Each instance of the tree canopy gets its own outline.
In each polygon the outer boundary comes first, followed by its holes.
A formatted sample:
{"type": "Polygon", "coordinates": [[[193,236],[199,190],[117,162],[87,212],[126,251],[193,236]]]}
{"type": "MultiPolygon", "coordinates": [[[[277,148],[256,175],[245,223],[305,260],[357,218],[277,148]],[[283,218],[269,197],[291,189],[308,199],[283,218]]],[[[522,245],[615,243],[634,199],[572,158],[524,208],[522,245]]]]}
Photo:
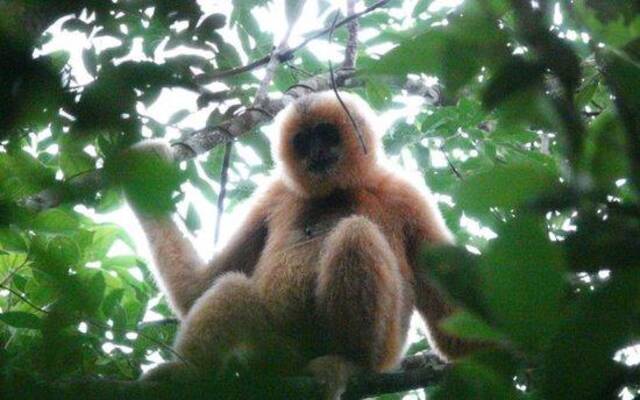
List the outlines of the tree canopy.
{"type": "MultiPolygon", "coordinates": [[[[410,171],[432,189],[458,246],[423,252],[424,271],[463,309],[445,322],[446,329],[459,337],[490,342],[491,347],[442,370],[428,365],[384,375],[364,376],[351,382],[346,397],[423,398],[409,389],[424,388],[435,399],[632,399],[640,388],[640,130],[640,5],[633,1],[574,0],[354,1],[235,0],[212,5],[208,2],[155,0],[0,0],[0,393],[9,396],[77,396],[87,386],[105,398],[171,396],[163,386],[140,387],[121,382],[138,378],[145,366],[174,357],[171,343],[178,327],[150,272],[148,261],[136,252],[136,239],[115,222],[100,222],[98,216],[123,207],[122,186],[144,199],[151,212],[177,211],[187,230],[196,235],[203,227],[221,223],[201,217],[188,188],[217,206],[221,218],[250,196],[274,167],[267,126],[289,101],[311,91],[339,89],[357,93],[389,122],[383,145],[392,163],[410,171]],[[174,164],[122,156],[131,145],[148,138],[171,139],[174,164]],[[111,252],[118,242],[127,249],[124,255],[111,252]],[[162,102],[162,118],[149,111],[162,102]]],[[[288,394],[311,399],[312,386],[257,381],[243,373],[237,386],[254,388],[258,398],[288,394]]],[[[419,355],[429,349],[424,336],[410,345],[408,355],[419,355]]]]}

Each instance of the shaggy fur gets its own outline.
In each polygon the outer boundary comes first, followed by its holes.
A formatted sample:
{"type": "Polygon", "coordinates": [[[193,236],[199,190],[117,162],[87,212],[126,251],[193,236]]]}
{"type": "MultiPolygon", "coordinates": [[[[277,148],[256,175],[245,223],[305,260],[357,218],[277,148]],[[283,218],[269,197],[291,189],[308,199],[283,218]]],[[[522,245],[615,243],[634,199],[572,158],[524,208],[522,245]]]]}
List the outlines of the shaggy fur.
{"type": "Polygon", "coordinates": [[[276,151],[282,174],[260,196],[247,219],[226,249],[207,265],[196,259],[196,253],[169,218],[151,221],[141,216],[143,226],[151,243],[159,276],[183,325],[175,346],[182,357],[203,369],[219,369],[233,351],[250,351],[266,365],[273,364],[277,354],[288,354],[280,371],[299,372],[300,367],[308,364],[311,371],[338,385],[345,383],[345,376],[326,378],[337,371],[351,372],[357,368],[383,372],[395,366],[402,354],[412,311],[416,306],[426,320],[432,346],[446,359],[464,354],[470,348],[440,331],[437,324],[454,310],[433,286],[414,270],[420,246],[452,243],[452,237],[445,225],[435,204],[429,197],[379,164],[377,157],[379,143],[375,132],[375,120],[368,106],[356,97],[342,94],[363,135],[368,149],[366,155],[345,112],[331,92],[307,96],[290,106],[279,115],[280,136],[276,151]],[[333,124],[340,132],[341,156],[333,168],[320,174],[309,171],[305,160],[298,158],[292,148],[293,136],[316,125],[320,122],[333,124]]]}

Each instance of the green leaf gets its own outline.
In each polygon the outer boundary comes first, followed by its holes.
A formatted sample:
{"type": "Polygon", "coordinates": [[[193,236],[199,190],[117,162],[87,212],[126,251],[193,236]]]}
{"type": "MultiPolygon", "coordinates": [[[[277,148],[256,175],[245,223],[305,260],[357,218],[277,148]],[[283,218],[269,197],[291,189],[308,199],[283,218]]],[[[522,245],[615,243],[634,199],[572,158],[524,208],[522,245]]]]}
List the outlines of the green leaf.
{"type": "Polygon", "coordinates": [[[101,304],[103,300],[104,294],[106,287],[104,276],[102,272],[96,272],[88,283],[88,290],[87,292],[89,296],[87,303],[85,305],[87,310],[91,313],[98,309],[101,304]]]}
{"type": "Polygon", "coordinates": [[[364,74],[380,74],[405,76],[410,73],[423,73],[435,75],[442,78],[445,88],[453,95],[479,73],[481,67],[499,65],[508,55],[507,41],[505,32],[499,29],[495,20],[489,17],[473,2],[468,2],[463,10],[453,18],[449,26],[431,28],[407,39],[401,41],[399,45],[384,55],[377,61],[362,63],[364,74]]]}
{"type": "Polygon", "coordinates": [[[27,245],[25,240],[22,236],[17,229],[0,227],[0,248],[5,250],[23,252],[27,250],[27,245]]]}
{"type": "Polygon", "coordinates": [[[102,303],[102,311],[105,316],[111,316],[114,307],[120,303],[123,297],[125,290],[121,288],[113,290],[107,295],[102,303]]]}
{"type": "Polygon", "coordinates": [[[412,17],[416,18],[417,17],[428,9],[431,4],[431,0],[419,0],[416,4],[412,12],[412,17]]]}
{"type": "Polygon", "coordinates": [[[0,321],[10,326],[18,328],[33,329],[40,329],[42,325],[41,319],[35,315],[30,313],[17,311],[8,311],[10,312],[0,313],[0,321]]]}
{"type": "Polygon", "coordinates": [[[205,38],[209,38],[211,33],[225,26],[226,24],[226,16],[218,13],[214,13],[205,18],[200,24],[197,29],[198,35],[205,38]]]}
{"type": "Polygon", "coordinates": [[[490,326],[480,318],[466,311],[461,311],[454,314],[441,323],[441,327],[447,332],[459,338],[487,342],[499,342],[505,339],[504,335],[490,326]]]}
{"type": "Polygon", "coordinates": [[[69,213],[60,209],[50,209],[42,212],[37,215],[32,222],[31,226],[34,230],[53,233],[61,233],[74,231],[78,226],[78,221],[69,213]]]}
{"type": "Polygon", "coordinates": [[[198,231],[201,227],[201,223],[200,218],[193,204],[190,202],[188,209],[186,218],[185,223],[188,229],[191,233],[198,231]]]}
{"type": "Polygon", "coordinates": [[[173,114],[169,119],[167,123],[167,125],[173,125],[180,122],[192,113],[188,110],[186,109],[181,109],[173,114]]]}
{"type": "Polygon", "coordinates": [[[521,216],[502,226],[498,233],[498,238],[491,243],[482,259],[480,270],[483,284],[481,290],[492,323],[526,351],[537,354],[553,336],[560,321],[565,290],[564,274],[565,270],[564,258],[559,246],[549,241],[545,224],[541,217],[521,216]]]}
{"type": "Polygon", "coordinates": [[[495,166],[492,170],[469,177],[459,189],[455,198],[461,208],[470,213],[487,213],[491,207],[500,207],[506,209],[512,209],[523,205],[528,201],[548,192],[552,192],[560,187],[560,183],[554,173],[538,164],[526,163],[527,164],[499,165],[495,166]]]}
{"type": "Polygon", "coordinates": [[[614,361],[613,357],[616,351],[632,343],[632,338],[637,336],[638,328],[637,313],[640,306],[638,293],[640,293],[640,275],[637,270],[617,271],[606,285],[583,298],[571,308],[559,334],[551,341],[551,345],[543,354],[542,367],[539,372],[541,393],[545,399],[554,400],[573,398],[592,400],[617,397],[620,385],[615,382],[622,382],[624,375],[623,365],[614,361]]]}
{"type": "Polygon", "coordinates": [[[392,98],[392,92],[388,85],[387,85],[380,79],[373,78],[371,79],[367,79],[365,85],[367,97],[368,101],[372,107],[379,110],[382,109],[390,103],[392,98]]]}
{"type": "Polygon", "coordinates": [[[510,380],[485,365],[473,362],[456,363],[452,370],[448,373],[440,386],[430,397],[434,400],[467,399],[484,400],[514,400],[518,398],[515,388],[510,380]]]}
{"type": "Polygon", "coordinates": [[[173,193],[179,190],[179,185],[182,179],[177,165],[171,162],[162,155],[152,151],[139,151],[133,150],[106,165],[107,170],[113,181],[121,184],[124,188],[130,202],[144,213],[155,215],[164,214],[174,209],[173,193]]]}
{"type": "Polygon", "coordinates": [[[80,249],[77,243],[71,238],[62,236],[58,236],[50,240],[47,246],[47,253],[50,262],[66,268],[79,262],[81,254],[80,253],[80,249]]]}
{"type": "Polygon", "coordinates": [[[625,135],[622,127],[616,116],[610,111],[605,111],[592,121],[588,131],[588,138],[586,142],[585,157],[585,164],[598,187],[603,189],[615,187],[616,180],[626,177],[629,170],[629,162],[626,156],[627,148],[625,135]]]}
{"type": "Polygon", "coordinates": [[[513,57],[501,67],[499,71],[491,78],[483,94],[483,103],[487,109],[492,109],[501,102],[515,93],[527,90],[532,87],[541,87],[543,83],[543,76],[545,69],[543,65],[526,61],[522,58],[518,57],[513,57]]]}

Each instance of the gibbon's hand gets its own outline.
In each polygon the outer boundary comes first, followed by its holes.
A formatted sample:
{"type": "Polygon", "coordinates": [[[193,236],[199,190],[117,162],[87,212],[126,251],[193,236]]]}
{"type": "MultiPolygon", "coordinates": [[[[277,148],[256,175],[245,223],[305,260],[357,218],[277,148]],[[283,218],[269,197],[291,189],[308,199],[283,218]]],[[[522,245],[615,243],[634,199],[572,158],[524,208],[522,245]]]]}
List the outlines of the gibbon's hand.
{"type": "Polygon", "coordinates": [[[127,200],[137,214],[155,216],[168,214],[173,210],[174,204],[172,200],[174,191],[179,190],[180,176],[179,172],[174,164],[171,149],[165,142],[158,140],[147,140],[136,144],[122,153],[119,164],[111,166],[111,172],[113,180],[120,183],[124,191],[127,200]]]}

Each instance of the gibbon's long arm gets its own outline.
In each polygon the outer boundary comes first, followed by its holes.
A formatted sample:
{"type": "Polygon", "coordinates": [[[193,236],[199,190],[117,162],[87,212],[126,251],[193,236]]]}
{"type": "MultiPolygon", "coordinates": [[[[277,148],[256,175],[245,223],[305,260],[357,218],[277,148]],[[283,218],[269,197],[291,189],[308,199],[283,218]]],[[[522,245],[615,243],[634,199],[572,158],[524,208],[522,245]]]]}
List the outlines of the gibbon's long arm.
{"type": "Polygon", "coordinates": [[[251,275],[265,244],[267,233],[267,226],[264,208],[255,207],[240,228],[234,235],[227,246],[206,265],[200,258],[192,245],[169,216],[151,218],[136,212],[148,239],[154,260],[158,279],[164,287],[172,306],[180,318],[184,317],[194,303],[207,289],[211,287],[215,279],[226,272],[237,271],[251,275]]]}
{"type": "Polygon", "coordinates": [[[409,228],[407,234],[407,248],[408,258],[415,275],[415,295],[416,307],[426,323],[429,341],[433,348],[443,359],[450,360],[458,358],[465,355],[477,347],[477,343],[469,343],[447,334],[439,327],[440,323],[456,311],[456,307],[447,300],[441,290],[430,281],[427,272],[423,270],[429,266],[420,265],[419,260],[420,249],[424,246],[452,245],[454,243],[453,236],[444,223],[435,204],[430,200],[426,202],[424,197],[412,190],[408,190],[404,197],[407,204],[404,210],[409,210],[407,217],[407,224],[409,228]]]}

